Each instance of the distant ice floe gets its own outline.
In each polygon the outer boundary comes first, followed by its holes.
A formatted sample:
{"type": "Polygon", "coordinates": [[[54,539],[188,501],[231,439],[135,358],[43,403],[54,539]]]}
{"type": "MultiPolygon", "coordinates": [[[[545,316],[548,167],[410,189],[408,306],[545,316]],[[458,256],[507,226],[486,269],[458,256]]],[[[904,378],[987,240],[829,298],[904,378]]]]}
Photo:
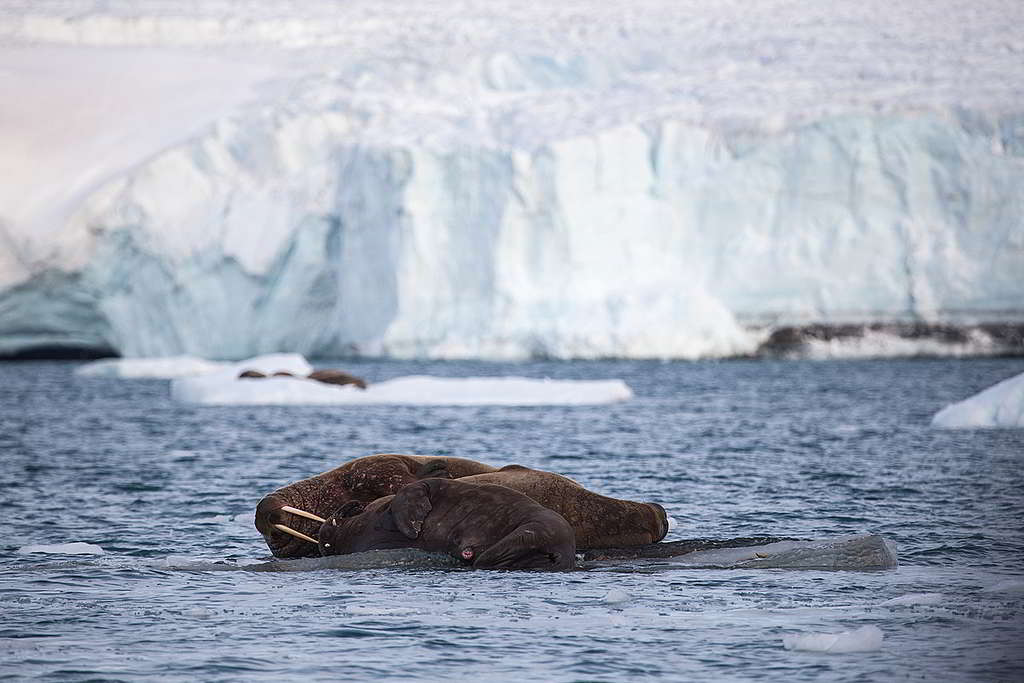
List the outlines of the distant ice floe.
{"type": "Polygon", "coordinates": [[[148,378],[171,379],[204,375],[222,371],[236,374],[247,369],[257,370],[265,374],[272,374],[279,371],[285,371],[298,375],[307,375],[313,368],[300,354],[288,353],[278,353],[258,356],[237,362],[214,361],[187,355],[169,357],[104,359],[91,362],[77,368],[74,373],[81,376],[119,377],[135,379],[148,378]]]}
{"type": "Polygon", "coordinates": [[[611,403],[628,400],[634,395],[626,383],[620,379],[600,380],[558,380],[517,377],[487,377],[445,378],[426,376],[408,376],[371,384],[364,390],[351,385],[337,386],[295,377],[269,377],[265,379],[239,379],[232,373],[221,373],[206,376],[176,379],[172,382],[171,393],[174,400],[210,405],[251,405],[312,404],[367,405],[380,404],[403,405],[582,405],[611,403]]]}
{"type": "Polygon", "coordinates": [[[943,602],[946,598],[943,593],[913,593],[900,596],[879,603],[879,606],[883,606],[887,607],[898,606],[933,605],[943,602]]]}
{"type": "Polygon", "coordinates": [[[962,401],[949,405],[934,415],[931,424],[936,427],[952,429],[963,428],[1024,428],[1024,372],[1001,382],[981,392],[962,401]]]}
{"type": "Polygon", "coordinates": [[[836,633],[816,633],[787,635],[783,639],[783,645],[788,650],[797,650],[828,653],[847,653],[875,651],[881,648],[884,636],[882,630],[872,625],[866,625],[853,630],[836,633]]]}
{"type": "Polygon", "coordinates": [[[105,553],[100,546],[83,542],[73,542],[62,544],[34,544],[21,547],[17,552],[21,554],[43,553],[50,554],[75,555],[100,555],[105,553]]]}
{"type": "Polygon", "coordinates": [[[672,558],[674,563],[690,565],[697,567],[722,567],[855,570],[888,569],[898,566],[896,550],[893,544],[881,536],[866,534],[820,540],[802,541],[782,541],[765,545],[698,551],[672,558]]]}

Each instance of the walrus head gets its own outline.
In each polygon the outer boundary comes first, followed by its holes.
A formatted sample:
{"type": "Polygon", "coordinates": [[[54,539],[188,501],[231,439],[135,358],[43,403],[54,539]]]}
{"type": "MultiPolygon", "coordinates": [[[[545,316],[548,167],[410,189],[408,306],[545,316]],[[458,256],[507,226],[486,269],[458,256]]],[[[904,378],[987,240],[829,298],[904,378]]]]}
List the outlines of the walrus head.
{"type": "Polygon", "coordinates": [[[290,558],[316,556],[319,552],[316,539],[321,524],[348,501],[370,502],[395,493],[403,487],[422,478],[419,470],[425,467],[431,472],[441,465],[450,476],[456,477],[490,471],[496,469],[482,463],[458,458],[440,458],[394,454],[377,454],[348,462],[332,470],[282,487],[265,496],[256,507],[255,525],[275,557],[290,558]]]}
{"type": "Polygon", "coordinates": [[[325,520],[320,516],[289,504],[288,499],[273,493],[264,497],[257,506],[255,516],[255,525],[265,540],[273,555],[280,557],[301,557],[315,554],[318,543],[315,537],[320,527],[325,520]]]}

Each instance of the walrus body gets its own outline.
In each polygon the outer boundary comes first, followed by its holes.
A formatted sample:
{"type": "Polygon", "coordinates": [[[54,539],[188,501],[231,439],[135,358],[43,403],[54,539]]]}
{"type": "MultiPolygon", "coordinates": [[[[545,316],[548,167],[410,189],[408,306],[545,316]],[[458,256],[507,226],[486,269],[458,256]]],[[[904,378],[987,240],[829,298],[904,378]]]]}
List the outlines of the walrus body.
{"type": "Polygon", "coordinates": [[[308,375],[308,379],[328,384],[343,385],[352,384],[363,390],[367,389],[367,383],[364,379],[336,369],[323,369],[314,371],[308,375]]]}
{"type": "Polygon", "coordinates": [[[366,505],[351,501],[322,525],[318,539],[323,555],[345,554],[375,549],[414,547],[429,551],[447,553],[476,568],[531,569],[564,570],[575,567],[575,538],[573,529],[563,517],[521,493],[498,485],[437,478],[430,478],[404,487],[396,495],[380,498],[366,505]]]}
{"type": "Polygon", "coordinates": [[[274,556],[286,558],[314,556],[319,553],[314,543],[280,530],[279,525],[311,538],[318,533],[321,521],[296,514],[281,509],[287,507],[296,508],[319,518],[325,518],[348,501],[371,502],[381,497],[394,494],[404,487],[423,478],[422,470],[437,471],[439,467],[452,478],[497,471],[494,467],[467,459],[393,454],[377,454],[353,460],[327,472],[284,486],[265,496],[256,507],[255,524],[274,556]]]}
{"type": "Polygon", "coordinates": [[[667,514],[661,505],[607,497],[588,490],[572,480],[557,474],[511,464],[495,472],[472,475],[460,480],[471,483],[499,484],[520,492],[564,517],[574,529],[577,546],[582,549],[620,547],[649,544],[660,541],[668,531],[667,514]]]}

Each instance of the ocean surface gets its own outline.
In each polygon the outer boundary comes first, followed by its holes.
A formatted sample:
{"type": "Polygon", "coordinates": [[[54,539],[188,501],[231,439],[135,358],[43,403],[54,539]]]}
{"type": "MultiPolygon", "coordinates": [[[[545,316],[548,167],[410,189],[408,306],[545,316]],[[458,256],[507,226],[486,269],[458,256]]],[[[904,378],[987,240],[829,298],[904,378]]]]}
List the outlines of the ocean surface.
{"type": "Polygon", "coordinates": [[[1024,430],[937,430],[928,425],[934,411],[1024,370],[1022,359],[972,360],[484,363],[363,361],[325,363],[377,381],[416,373],[450,377],[505,375],[567,379],[623,378],[637,395],[627,403],[577,407],[199,406],[171,402],[168,381],[78,377],[72,361],[0,363],[0,484],[5,510],[0,551],[0,679],[166,680],[823,681],[1021,681],[1024,673],[1024,430]],[[360,554],[341,561],[273,561],[251,521],[260,496],[284,484],[375,452],[457,455],[499,465],[513,463],[560,472],[607,496],[662,502],[677,523],[667,540],[769,534],[822,540],[860,532],[881,534],[897,548],[900,566],[889,570],[695,569],[668,560],[595,563],[569,573],[474,571],[413,551],[360,554]],[[867,626],[883,638],[859,653],[788,649],[796,637],[852,631],[867,626]]]}

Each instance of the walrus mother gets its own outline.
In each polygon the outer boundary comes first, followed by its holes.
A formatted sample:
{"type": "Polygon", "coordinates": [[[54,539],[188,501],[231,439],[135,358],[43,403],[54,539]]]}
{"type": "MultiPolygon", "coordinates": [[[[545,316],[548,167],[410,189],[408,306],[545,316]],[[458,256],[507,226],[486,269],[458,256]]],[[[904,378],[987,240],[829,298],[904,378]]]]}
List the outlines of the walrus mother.
{"type": "Polygon", "coordinates": [[[334,469],[280,488],[265,496],[256,507],[255,528],[261,533],[273,555],[284,558],[315,556],[319,554],[315,539],[323,520],[349,501],[368,503],[384,496],[388,496],[436,471],[443,471],[451,478],[494,472],[497,468],[471,460],[459,458],[394,454],[376,454],[347,462],[334,469]]]}

